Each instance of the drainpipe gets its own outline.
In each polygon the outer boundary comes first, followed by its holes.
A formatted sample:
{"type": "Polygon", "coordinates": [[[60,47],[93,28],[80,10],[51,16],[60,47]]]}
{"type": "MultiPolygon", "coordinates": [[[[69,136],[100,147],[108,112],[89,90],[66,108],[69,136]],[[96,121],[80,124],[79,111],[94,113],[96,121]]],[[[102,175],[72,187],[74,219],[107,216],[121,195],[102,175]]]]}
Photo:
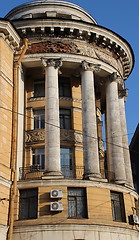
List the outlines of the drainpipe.
{"type": "Polygon", "coordinates": [[[12,240],[13,231],[14,217],[14,206],[16,194],[17,186],[17,135],[18,117],[18,70],[26,51],[28,47],[28,39],[24,38],[23,41],[24,46],[20,56],[17,62],[15,63],[13,71],[13,81],[14,85],[13,92],[13,99],[12,118],[12,136],[11,155],[11,181],[12,181],[10,193],[9,214],[8,219],[8,225],[9,227],[7,235],[7,240],[12,240]]]}

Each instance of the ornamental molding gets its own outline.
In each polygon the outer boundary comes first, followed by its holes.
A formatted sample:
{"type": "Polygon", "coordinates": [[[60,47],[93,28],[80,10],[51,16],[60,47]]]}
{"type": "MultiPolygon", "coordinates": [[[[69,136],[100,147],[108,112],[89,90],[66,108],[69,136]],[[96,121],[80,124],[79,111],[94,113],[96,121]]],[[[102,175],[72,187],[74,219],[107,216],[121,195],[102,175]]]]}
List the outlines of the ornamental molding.
{"type": "Polygon", "coordinates": [[[124,99],[125,102],[128,95],[128,89],[123,89],[118,91],[119,99],[125,98],[124,99]]]}
{"type": "MultiPolygon", "coordinates": [[[[82,133],[78,131],[70,130],[60,129],[60,140],[64,142],[74,143],[78,144],[82,144],[83,140],[82,133]]],[[[26,139],[25,137],[26,144],[30,144],[42,142],[45,142],[45,130],[43,129],[39,129],[37,130],[32,130],[26,131],[26,139]]]]}
{"type": "Polygon", "coordinates": [[[99,72],[101,70],[100,67],[102,65],[98,64],[88,63],[88,62],[84,60],[82,63],[82,70],[84,71],[88,71],[99,72]]]}
{"type": "Polygon", "coordinates": [[[14,86],[12,81],[1,71],[0,72],[0,76],[9,84],[13,87],[14,86]]]}
{"type": "Polygon", "coordinates": [[[56,69],[60,68],[62,65],[62,59],[61,58],[57,59],[53,59],[53,58],[48,59],[42,58],[41,61],[42,59],[42,63],[45,68],[48,67],[54,67],[56,69]]]}

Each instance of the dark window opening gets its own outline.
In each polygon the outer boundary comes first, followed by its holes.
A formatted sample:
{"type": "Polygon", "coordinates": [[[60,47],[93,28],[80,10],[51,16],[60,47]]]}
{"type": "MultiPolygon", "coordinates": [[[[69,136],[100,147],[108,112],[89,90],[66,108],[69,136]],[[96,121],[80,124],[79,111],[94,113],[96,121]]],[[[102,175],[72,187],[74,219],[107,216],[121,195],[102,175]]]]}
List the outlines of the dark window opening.
{"type": "Polygon", "coordinates": [[[112,192],[111,190],[111,199],[112,211],[113,221],[124,222],[126,222],[125,214],[125,210],[124,203],[123,194],[118,192],[112,192]]]}
{"type": "Polygon", "coordinates": [[[59,97],[69,97],[70,99],[71,95],[71,87],[69,78],[60,78],[59,81],[59,97]]]}
{"type": "Polygon", "coordinates": [[[68,214],[69,218],[87,218],[87,206],[86,193],[86,189],[84,188],[68,188],[68,214]]]}
{"type": "Polygon", "coordinates": [[[27,219],[33,219],[37,218],[38,204],[38,189],[23,189],[25,190],[20,190],[19,208],[19,218],[20,220],[27,219]]]}
{"type": "Polygon", "coordinates": [[[71,129],[71,113],[70,109],[60,109],[60,128],[63,129],[71,129]]]}
{"type": "Polygon", "coordinates": [[[44,79],[36,79],[38,80],[34,80],[34,97],[45,97],[45,83],[44,79]]]}

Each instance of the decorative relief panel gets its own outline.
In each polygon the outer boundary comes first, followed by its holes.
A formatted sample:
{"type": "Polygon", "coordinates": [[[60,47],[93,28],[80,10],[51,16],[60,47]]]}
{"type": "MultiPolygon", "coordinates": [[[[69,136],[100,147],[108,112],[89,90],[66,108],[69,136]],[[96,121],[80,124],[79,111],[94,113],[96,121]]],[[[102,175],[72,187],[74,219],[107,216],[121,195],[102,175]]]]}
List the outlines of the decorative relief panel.
{"type": "Polygon", "coordinates": [[[43,129],[39,130],[31,130],[26,132],[26,143],[30,144],[33,143],[44,142],[45,140],[45,133],[44,129],[42,130],[43,129]]]}
{"type": "MultiPolygon", "coordinates": [[[[69,130],[61,129],[60,132],[60,137],[61,141],[70,142],[68,143],[73,143],[82,144],[82,133],[80,132],[76,132],[73,130],[69,130]]],[[[27,144],[31,144],[35,143],[44,142],[45,140],[45,130],[43,129],[44,130],[40,129],[42,130],[31,130],[26,132],[26,142],[27,144]]]]}

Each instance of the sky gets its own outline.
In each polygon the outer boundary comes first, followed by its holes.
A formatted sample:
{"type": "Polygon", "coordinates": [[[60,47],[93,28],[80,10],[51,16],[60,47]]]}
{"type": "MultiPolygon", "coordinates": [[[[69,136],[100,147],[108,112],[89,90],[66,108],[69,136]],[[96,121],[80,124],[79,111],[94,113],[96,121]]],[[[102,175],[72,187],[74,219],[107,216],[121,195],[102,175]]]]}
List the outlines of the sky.
{"type": "MultiPolygon", "coordinates": [[[[107,28],[117,33],[127,40],[131,46],[134,52],[135,58],[135,65],[133,70],[129,77],[126,81],[126,85],[125,86],[128,90],[128,95],[126,104],[125,104],[127,120],[127,125],[129,141],[129,144],[135,131],[137,125],[139,121],[139,63],[139,0],[118,0],[114,1],[110,0],[70,0],[70,2],[74,3],[82,7],[91,14],[98,24],[107,28]]],[[[0,17],[4,17],[11,9],[19,5],[31,1],[27,0],[1,0],[0,17]]]]}

